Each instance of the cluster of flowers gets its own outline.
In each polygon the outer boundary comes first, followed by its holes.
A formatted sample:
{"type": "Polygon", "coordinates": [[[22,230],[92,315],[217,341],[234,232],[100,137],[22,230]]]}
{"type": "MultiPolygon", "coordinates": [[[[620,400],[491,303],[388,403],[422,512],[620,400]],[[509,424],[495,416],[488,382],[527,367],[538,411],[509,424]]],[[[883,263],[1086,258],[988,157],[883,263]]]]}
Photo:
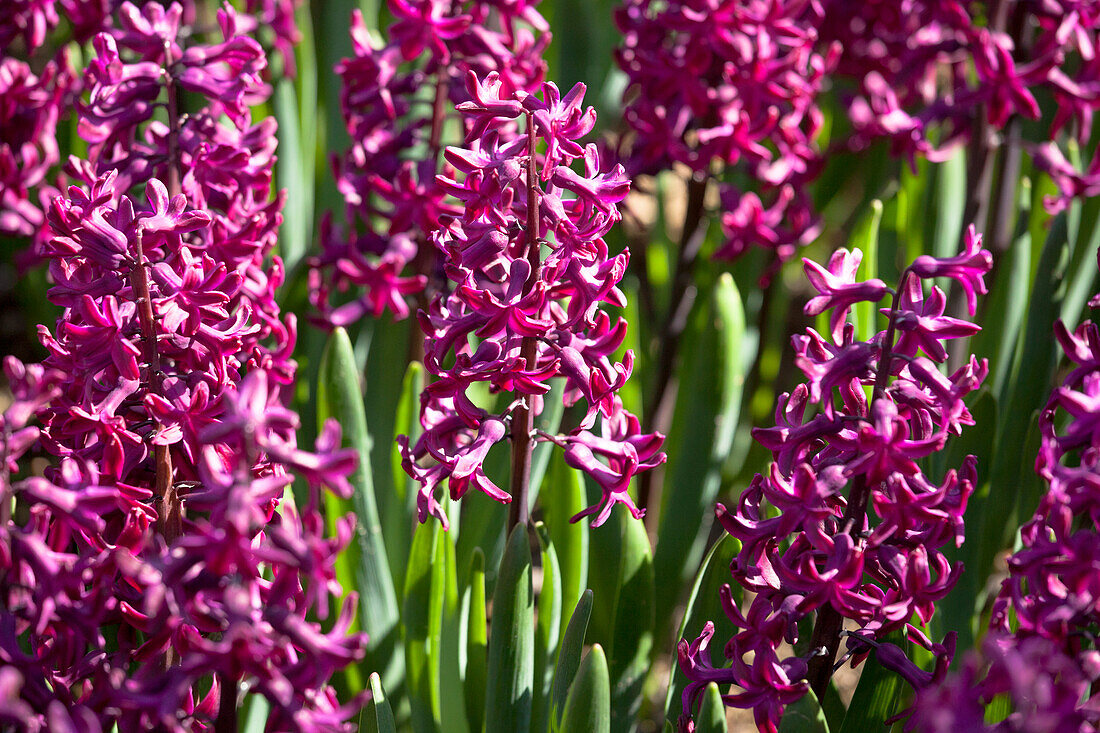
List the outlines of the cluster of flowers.
{"type": "MultiPolygon", "coordinates": [[[[407,296],[442,290],[445,280],[440,259],[430,241],[442,218],[455,216],[461,211],[437,180],[445,126],[457,125],[454,108],[469,99],[464,81],[471,71],[480,78],[495,71],[506,92],[537,92],[547,66],[540,56],[550,40],[546,22],[529,1],[453,3],[449,0],[388,0],[388,6],[395,20],[388,30],[388,43],[376,49],[359,11],[353,14],[351,31],[355,56],[336,65],[342,79],[341,108],[353,146],[336,164],[337,185],[345,197],[350,236],[341,235],[326,221],[322,237],[322,254],[312,262],[312,301],[327,323],[344,326],[368,314],[379,317],[388,309],[397,319],[408,316],[407,296]],[[363,290],[349,302],[338,304],[338,294],[351,288],[363,290]]],[[[426,306],[429,298],[421,297],[420,306],[426,306]]]]}
{"type": "Polygon", "coordinates": [[[180,41],[182,6],[121,4],[115,31],[97,34],[86,78],[89,100],[78,112],[90,159],[70,159],[67,172],[80,182],[55,199],[48,214],[49,238],[42,246],[53,284],[48,297],[64,310],[54,329],[38,327],[49,356],[42,365],[6,364],[15,400],[3,417],[5,470],[0,491],[7,516],[0,528],[0,572],[6,579],[0,617],[0,660],[4,667],[0,718],[36,729],[194,731],[236,719],[239,695],[254,690],[272,703],[269,723],[279,729],[342,731],[353,708],[342,708],[327,679],[363,655],[364,637],[346,634],[355,604],[351,596],[328,632],[315,619],[329,619],[331,598],[342,594],[333,572],[334,555],[351,539],[351,519],[340,523],[336,539],[325,538],[320,502],[323,486],[348,496],[355,452],[340,449],[339,425],[327,423],[313,453],[297,446],[298,417],[284,407],[294,374],[294,318],[282,319],[273,294],[282,279],[280,261],[268,259],[280,221],[281,196],[272,197],[269,177],[275,144],[273,120],[252,125],[247,106],[265,98],[263,49],[237,32],[237,16],[229,5],[217,14],[223,41],[207,44],[180,41]],[[18,458],[36,441],[57,463],[40,476],[20,475],[18,458]],[[181,116],[176,95],[184,88],[206,102],[201,108],[181,116]],[[295,475],[303,479],[307,501],[299,509],[287,491],[295,475]],[[167,123],[153,120],[159,107],[167,107],[167,123]],[[143,184],[145,201],[131,194],[143,184]],[[28,424],[36,413],[42,430],[28,424]]]}
{"type": "Polygon", "coordinates": [[[620,364],[611,359],[625,337],[626,322],[612,323],[600,303],[624,305],[617,285],[627,266],[627,253],[611,257],[602,238],[620,218],[617,206],[630,187],[621,165],[603,172],[596,147],[575,142],[595,126],[595,110],[583,107],[584,85],[579,83],[563,97],[552,83],[544,84],[542,98],[520,91],[509,91],[495,72],[480,80],[472,71],[468,78],[469,101],[459,106],[469,121],[468,148],[447,148],[446,159],[465,179],[439,178],[440,186],[465,204],[461,216],[445,220],[434,241],[446,257],[446,274],[455,284],[452,294],[437,297],[420,319],[425,338],[425,367],[435,378],[422,395],[422,435],[413,447],[403,439],[404,468],[420,482],[419,515],[447,520],[434,494],[445,480],[456,500],[472,486],[505,503],[513,498],[485,475],[482,464],[490,448],[505,437],[511,420],[513,440],[547,439],[563,447],[568,464],[588,472],[603,491],[602,500],[573,518],[596,514],[593,525],[603,524],[616,502],[624,504],[636,518],[642,515],[626,491],[632,474],[663,462],[660,434],[641,434],[638,420],[624,409],[616,391],[630,375],[634,355],[628,350],[620,364]],[[567,405],[586,400],[586,415],[569,435],[530,434],[530,417],[541,412],[551,377],[565,377],[567,405]],[[492,414],[472,401],[466,392],[478,381],[516,396],[501,414],[492,414]],[[525,116],[526,133],[499,133],[525,116]],[[583,159],[583,174],[569,165],[583,159]],[[590,432],[600,418],[600,435],[590,432]]]}
{"type": "MultiPolygon", "coordinates": [[[[950,276],[963,285],[972,316],[992,260],[972,226],[965,237],[965,252],[952,258],[919,257],[902,273],[897,293],[880,280],[855,281],[862,253],[838,250],[826,268],[807,260],[805,271],[819,294],[808,302],[805,313],[813,316],[832,309],[830,339],[812,329],[793,339],[796,361],[808,380],[780,398],[774,428],[753,430],[755,439],[774,453],[767,475],[758,474],[732,511],[719,504],[716,511],[722,527],[741,542],[741,551],[731,566],[734,579],[755,597],[744,613],[727,585],[722,590],[723,607],[738,632],[724,647],[730,667],[713,667],[707,648],[715,629],[709,621],[698,640],[679,642],[679,664],[691,682],[684,693],[681,729],[692,730],[691,711],[707,682],[738,685],[742,691],[723,697],[730,706],[752,708],[761,731],[775,731],[784,708],[813,687],[819,694],[829,682],[845,618],[859,628],[848,636],[848,648],[858,662],[888,634],[905,628],[911,639],[936,653],[940,675],[953,653],[953,640],[934,645],[912,621],[927,623],[937,602],[951,589],[962,567],[950,564],[939,549],[949,541],[963,542],[962,516],[977,477],[972,456],[937,483],[925,475],[915,462],[943,448],[949,436],[974,423],[962,398],[981,384],[988,366],[974,358],[947,377],[937,367],[948,358],[942,342],[976,333],[976,324],[944,316],[945,294],[934,286],[926,296],[921,279],[950,276]],[[887,329],[863,343],[845,318],[852,304],[878,301],[893,292],[887,329]],[[814,631],[805,655],[781,658],[781,645],[805,643],[798,624],[816,612],[814,631]]],[[[879,654],[879,662],[896,667],[914,682],[930,677],[894,654],[879,654]]]]}
{"type": "Polygon", "coordinates": [[[698,175],[721,174],[719,167],[752,178],[759,192],[742,191],[729,181],[723,183],[723,226],[728,240],[717,255],[735,257],[752,245],[774,249],[782,260],[815,234],[816,218],[805,189],[821,169],[822,156],[816,138],[822,127],[823,110],[836,96],[853,128],[837,144],[857,151],[877,140],[888,140],[895,155],[940,160],[958,144],[976,137],[989,138],[1015,117],[1039,118],[1041,110],[1035,95],[1051,95],[1056,109],[1047,132],[1048,142],[1032,147],[1038,165],[1054,174],[1062,193],[1050,206],[1061,207],[1068,198],[1100,189],[1100,161],[1084,172],[1074,169],[1054,142],[1067,127],[1083,141],[1092,133],[1092,113],[1100,103],[1100,62],[1095,51],[1100,38],[1100,18],[1094,4],[1073,1],[972,3],[926,1],[850,3],[839,0],[753,0],[749,2],[624,0],[615,17],[625,39],[617,60],[629,78],[625,119],[632,128],[628,171],[652,173],[682,162],[698,175]]]}
{"type": "Polygon", "coordinates": [[[805,0],[774,2],[759,0],[738,3],[624,0],[614,17],[625,41],[616,58],[629,81],[623,117],[632,130],[623,157],[630,174],[653,174],[677,164],[687,165],[696,177],[707,178],[719,167],[736,167],[759,185],[759,193],[743,191],[731,183],[722,185],[722,222],[727,241],[717,256],[734,258],[753,245],[773,247],[784,260],[816,236],[816,223],[805,187],[819,172],[822,160],[814,142],[824,119],[816,103],[825,74],[832,68],[834,53],[819,53],[817,32],[804,20],[805,0]]]}
{"type": "MultiPolygon", "coordinates": [[[[31,240],[39,251],[49,237],[44,217],[50,203],[64,188],[63,180],[56,180],[59,172],[58,124],[68,118],[81,96],[94,82],[106,83],[103,76],[111,73],[108,63],[98,76],[80,73],[70,64],[69,43],[85,44],[102,31],[117,39],[135,39],[141,32],[128,27],[149,22],[134,18],[135,13],[117,0],[13,0],[0,6],[0,235],[31,240]],[[121,21],[116,30],[116,9],[121,21]]],[[[293,11],[302,0],[247,0],[247,14],[238,17],[242,34],[269,28],[273,46],[282,54],[287,71],[293,71],[292,45],[298,40],[293,11]]],[[[184,25],[192,24],[197,14],[196,0],[185,0],[168,20],[173,35],[184,25]]],[[[156,62],[159,50],[148,46],[139,50],[142,60],[156,62]]],[[[169,52],[173,60],[180,61],[178,46],[169,52]]],[[[200,67],[200,59],[191,59],[190,66],[200,67]]],[[[116,79],[115,84],[127,85],[128,79],[116,79]]],[[[112,160],[116,163],[122,152],[117,150],[112,160]]],[[[24,259],[33,260],[33,249],[24,259]]],[[[76,175],[77,181],[86,182],[83,176],[76,175]]]]}
{"type": "MultiPolygon", "coordinates": [[[[1100,700],[1095,696],[1100,676],[1100,655],[1095,640],[1100,621],[1100,414],[1100,327],[1087,321],[1072,333],[1059,321],[1055,333],[1073,367],[1039,415],[1041,442],[1035,469],[1050,486],[1031,520],[1020,529],[1020,548],[1008,559],[1009,574],[995,603],[983,651],[985,659],[969,657],[962,671],[941,685],[925,690],[919,699],[915,721],[931,733],[950,730],[997,731],[1094,730],[1100,723],[1100,700]],[[985,725],[983,705],[1001,694],[1009,698],[1013,710],[1004,720],[985,725]]],[[[1090,304],[1100,306],[1100,296],[1090,304]]]]}

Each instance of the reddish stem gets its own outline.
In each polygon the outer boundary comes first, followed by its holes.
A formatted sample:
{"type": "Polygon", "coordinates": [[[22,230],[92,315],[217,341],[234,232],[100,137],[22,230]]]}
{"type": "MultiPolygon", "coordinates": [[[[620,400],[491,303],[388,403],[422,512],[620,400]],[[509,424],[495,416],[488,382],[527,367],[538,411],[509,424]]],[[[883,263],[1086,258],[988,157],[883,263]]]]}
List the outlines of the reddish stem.
{"type": "MultiPolygon", "coordinates": [[[[843,616],[829,603],[819,609],[811,638],[811,649],[817,652],[808,662],[807,680],[818,699],[823,699],[832,676],[843,623],[843,616]]],[[[907,268],[901,275],[898,288],[893,295],[887,330],[884,336],[869,411],[877,400],[883,398],[891,367],[892,355],[896,332],[896,319],[899,300],[911,273],[907,268]]],[[[867,482],[865,473],[855,477],[840,528],[858,542],[873,487],[867,482]]]]}
{"type": "MultiPolygon", "coordinates": [[[[529,518],[529,504],[530,476],[533,445],[533,415],[526,400],[522,400],[512,413],[511,434],[512,439],[511,484],[512,501],[509,510],[509,530],[516,525],[527,523],[529,518]]],[[[531,268],[524,289],[525,294],[531,292],[537,280],[540,263],[538,197],[535,144],[536,140],[533,116],[529,111],[526,115],[528,140],[526,252],[531,268]]],[[[521,354],[528,370],[535,370],[537,358],[537,340],[532,337],[523,337],[521,344],[521,354]]]]}

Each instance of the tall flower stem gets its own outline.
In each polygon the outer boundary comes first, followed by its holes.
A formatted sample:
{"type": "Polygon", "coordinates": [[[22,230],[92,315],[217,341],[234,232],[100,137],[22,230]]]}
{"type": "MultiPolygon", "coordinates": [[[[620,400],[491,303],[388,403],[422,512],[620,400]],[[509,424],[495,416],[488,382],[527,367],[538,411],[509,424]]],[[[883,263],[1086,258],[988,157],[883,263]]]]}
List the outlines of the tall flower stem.
{"type": "MultiPolygon", "coordinates": [[[[530,478],[533,444],[533,413],[525,400],[521,400],[513,412],[511,426],[512,447],[511,474],[511,487],[512,501],[509,507],[509,530],[519,524],[527,524],[529,517],[529,504],[530,478]]],[[[537,280],[540,261],[538,196],[536,162],[535,133],[533,113],[525,112],[528,138],[527,171],[527,218],[525,234],[527,258],[531,266],[524,292],[530,292],[537,280]]],[[[523,337],[521,344],[521,355],[528,369],[535,369],[537,342],[534,337],[523,337]]]]}
{"type": "MultiPolygon", "coordinates": [[[[143,359],[147,366],[145,375],[146,389],[153,393],[157,381],[163,373],[157,345],[157,333],[151,299],[151,294],[148,276],[148,264],[145,258],[140,232],[135,241],[135,260],[130,272],[131,285],[136,297],[136,302],[142,335],[143,359]]],[[[173,481],[173,469],[169,446],[158,444],[153,447],[156,478],[157,515],[157,531],[170,543],[182,534],[182,506],[175,492],[173,481]]]]}
{"type": "Polygon", "coordinates": [[[237,698],[237,685],[230,675],[223,673],[219,673],[220,681],[219,708],[218,715],[214,725],[215,733],[237,733],[238,729],[237,698]]]}
{"type": "MultiPolygon", "coordinates": [[[[694,270],[704,238],[703,215],[709,176],[696,174],[688,182],[684,221],[678,245],[678,254],[672,279],[668,310],[658,336],[658,351],[653,391],[644,411],[644,431],[659,430],[667,433],[666,416],[675,391],[671,389],[675,364],[681,339],[697,294],[697,287],[694,281],[694,270]]],[[[639,478],[639,506],[644,509],[648,508],[652,493],[653,473],[644,473],[639,478]]]]}
{"type": "Polygon", "coordinates": [[[170,196],[174,197],[182,192],[181,175],[182,158],[179,147],[180,116],[178,106],[178,93],[171,69],[172,61],[170,48],[166,40],[165,45],[165,62],[164,71],[167,102],[168,128],[167,142],[168,162],[168,177],[167,186],[170,196]]]}
{"type": "MultiPolygon", "coordinates": [[[[839,647],[843,622],[843,616],[829,603],[825,603],[818,612],[811,638],[811,648],[813,655],[808,664],[807,680],[818,699],[823,699],[833,672],[833,667],[839,647]]],[[[888,326],[883,339],[877,372],[870,404],[868,408],[869,414],[875,401],[884,397],[886,385],[891,369],[892,353],[896,336],[896,320],[900,299],[911,273],[907,268],[901,275],[898,288],[893,294],[888,326]]],[[[858,474],[854,480],[840,528],[858,542],[873,488],[864,474],[858,474]]]]}

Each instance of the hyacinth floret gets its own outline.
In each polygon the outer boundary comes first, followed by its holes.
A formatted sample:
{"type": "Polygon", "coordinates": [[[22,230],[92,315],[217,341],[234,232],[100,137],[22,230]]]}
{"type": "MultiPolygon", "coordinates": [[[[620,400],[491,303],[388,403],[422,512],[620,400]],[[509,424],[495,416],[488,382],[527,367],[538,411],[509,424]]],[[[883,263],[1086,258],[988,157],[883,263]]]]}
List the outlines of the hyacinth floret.
{"type": "MultiPolygon", "coordinates": [[[[394,20],[387,32],[387,42],[379,47],[358,11],[353,12],[351,26],[354,56],[343,60],[335,69],[342,80],[341,110],[353,146],[334,163],[338,187],[345,199],[346,233],[327,219],[323,226],[322,253],[311,261],[313,303],[326,325],[345,326],[367,315],[377,318],[388,312],[397,320],[409,316],[411,298],[424,308],[432,295],[448,288],[442,259],[432,241],[441,221],[459,216],[463,210],[444,180],[455,175],[445,155],[444,131],[453,121],[476,126],[477,115],[464,116],[461,106],[471,100],[485,105],[480,87],[468,87],[466,80],[471,71],[482,80],[492,71],[505,96],[518,91],[537,92],[546,72],[542,54],[550,40],[547,23],[530,1],[453,3],[442,0],[388,0],[394,20]]],[[[513,139],[518,128],[501,118],[495,124],[504,140],[513,139]]]]}
{"type": "Polygon", "coordinates": [[[322,491],[348,496],[356,452],[340,448],[339,425],[326,423],[313,451],[298,445],[299,417],[285,407],[293,377],[294,320],[281,315],[273,293],[282,280],[281,263],[268,256],[276,238],[282,197],[270,191],[275,124],[252,124],[248,107],[268,93],[258,74],[265,64],[262,48],[237,33],[235,12],[227,5],[218,16],[224,40],[207,46],[179,36],[182,7],[122,4],[117,29],[97,35],[86,78],[89,98],[79,109],[90,158],[69,160],[68,173],[77,181],[51,202],[43,250],[53,282],[47,296],[62,312],[55,326],[38,328],[47,356],[42,365],[5,364],[13,400],[0,421],[4,467],[0,483],[0,572],[5,578],[0,630],[4,720],[30,710],[18,723],[31,730],[208,730],[236,720],[238,694],[250,690],[268,698],[274,730],[345,731],[357,701],[341,705],[327,679],[362,657],[366,638],[350,631],[355,595],[346,596],[334,620],[331,603],[343,595],[333,568],[336,555],[352,538],[353,520],[339,520],[335,538],[324,537],[322,491]],[[187,88],[206,104],[181,116],[175,94],[187,88]],[[44,471],[31,475],[24,460],[32,449],[52,461],[44,471]],[[297,506],[288,488],[296,475],[304,480],[304,504],[297,506]],[[164,106],[168,120],[155,120],[152,110],[164,106]]]}
{"type": "Polygon", "coordinates": [[[978,293],[986,291],[981,277],[993,263],[972,226],[964,237],[964,253],[954,258],[924,258],[902,272],[898,292],[876,279],[860,283],[856,278],[861,252],[840,250],[825,268],[806,259],[804,270],[818,294],[806,304],[806,314],[832,313],[828,337],[811,330],[793,339],[796,362],[808,380],[780,398],[774,427],[753,430],[755,439],[774,453],[767,473],[758,474],[733,508],[717,507],[718,521],[742,546],[730,569],[739,587],[756,594],[746,610],[729,584],[722,589],[723,609],[738,631],[723,648],[729,666],[715,666],[707,649],[715,628],[709,623],[695,642],[680,640],[679,663],[690,682],[683,694],[682,730],[693,730],[691,716],[706,683],[736,684],[740,691],[723,696],[727,705],[752,709],[760,731],[776,731],[784,708],[812,688],[821,691],[831,675],[845,619],[859,631],[845,632],[847,653],[857,663],[873,651],[878,662],[919,688],[943,677],[954,648],[952,637],[936,645],[919,630],[956,581],[962,566],[950,564],[940,548],[963,540],[962,516],[977,479],[973,456],[935,482],[921,471],[918,461],[944,448],[948,438],[974,422],[962,399],[981,384],[989,367],[973,358],[949,375],[939,369],[948,356],[942,342],[978,332],[976,324],[942,316],[945,296],[934,284],[926,296],[922,280],[943,275],[978,293]],[[886,329],[861,342],[845,315],[855,303],[878,301],[891,294],[886,329]],[[935,674],[918,670],[886,636],[900,631],[940,659],[935,674]],[[780,646],[810,641],[808,654],[782,655],[780,646]],[[800,638],[799,622],[814,618],[812,639],[800,638]]]}
{"type": "Polygon", "coordinates": [[[577,426],[565,435],[533,434],[526,436],[560,445],[570,466],[586,471],[602,489],[602,499],[573,518],[595,515],[593,525],[603,524],[615,504],[622,504],[636,517],[643,515],[628,493],[630,477],[663,461],[662,435],[642,433],[637,419],[624,409],[616,391],[630,375],[634,355],[628,350],[620,363],[613,359],[625,336],[625,322],[612,323],[601,304],[623,305],[623,295],[617,286],[626,269],[627,253],[611,256],[602,238],[619,219],[617,206],[630,186],[621,165],[604,171],[594,145],[581,146],[575,138],[591,131],[595,112],[583,106],[585,87],[580,83],[563,96],[553,83],[544,84],[542,96],[506,89],[495,72],[481,79],[471,71],[467,82],[470,99],[459,107],[470,120],[467,148],[449,148],[446,155],[462,178],[440,177],[440,184],[465,205],[462,215],[445,221],[435,237],[436,246],[447,256],[445,271],[455,286],[450,295],[437,297],[419,317],[425,336],[425,368],[435,378],[422,395],[422,436],[413,444],[402,438],[403,466],[421,485],[417,508],[422,522],[430,515],[448,521],[435,493],[446,481],[454,500],[473,487],[504,503],[513,497],[484,473],[484,461],[491,446],[504,440],[519,413],[540,414],[553,377],[564,377],[566,405],[584,401],[588,408],[577,426]],[[500,413],[474,403],[469,391],[476,382],[487,382],[491,391],[515,395],[500,413]],[[526,119],[526,132],[511,139],[498,131],[521,116],[526,119]],[[582,161],[583,174],[571,166],[582,161]]]}
{"type": "Polygon", "coordinates": [[[1070,364],[1062,384],[1054,389],[1038,417],[1040,441],[1034,469],[1048,487],[1032,517],[1020,530],[1018,549],[1007,560],[1008,574],[994,603],[987,636],[978,655],[971,655],[961,672],[918,697],[916,720],[927,730],[943,730],[973,712],[961,706],[956,714],[934,710],[939,700],[966,695],[985,702],[999,695],[1008,697],[1012,711],[1005,720],[993,725],[974,725],[973,731],[1094,730],[1100,723],[1100,701],[1095,694],[1100,677],[1100,656],[1094,640],[1100,622],[1100,448],[1100,327],[1088,320],[1072,331],[1062,320],[1055,324],[1055,335],[1070,364]]]}

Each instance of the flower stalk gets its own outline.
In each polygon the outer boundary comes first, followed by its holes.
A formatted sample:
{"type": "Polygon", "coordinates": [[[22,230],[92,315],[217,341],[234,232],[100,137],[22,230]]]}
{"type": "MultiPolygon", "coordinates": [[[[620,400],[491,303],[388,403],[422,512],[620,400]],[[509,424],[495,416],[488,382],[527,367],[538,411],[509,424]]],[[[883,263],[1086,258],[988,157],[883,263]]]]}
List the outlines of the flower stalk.
{"type": "MultiPolygon", "coordinates": [[[[514,526],[528,524],[530,509],[529,504],[531,465],[534,445],[534,414],[525,398],[520,397],[512,415],[511,429],[512,445],[511,477],[512,501],[509,507],[509,533],[514,526]]],[[[524,294],[529,294],[538,280],[540,263],[540,245],[536,156],[536,134],[533,114],[528,110],[525,114],[527,132],[526,193],[527,216],[525,231],[527,260],[531,266],[524,288],[524,294]]],[[[534,336],[524,336],[521,341],[521,357],[528,371],[535,371],[537,364],[537,342],[534,336]]]]}

